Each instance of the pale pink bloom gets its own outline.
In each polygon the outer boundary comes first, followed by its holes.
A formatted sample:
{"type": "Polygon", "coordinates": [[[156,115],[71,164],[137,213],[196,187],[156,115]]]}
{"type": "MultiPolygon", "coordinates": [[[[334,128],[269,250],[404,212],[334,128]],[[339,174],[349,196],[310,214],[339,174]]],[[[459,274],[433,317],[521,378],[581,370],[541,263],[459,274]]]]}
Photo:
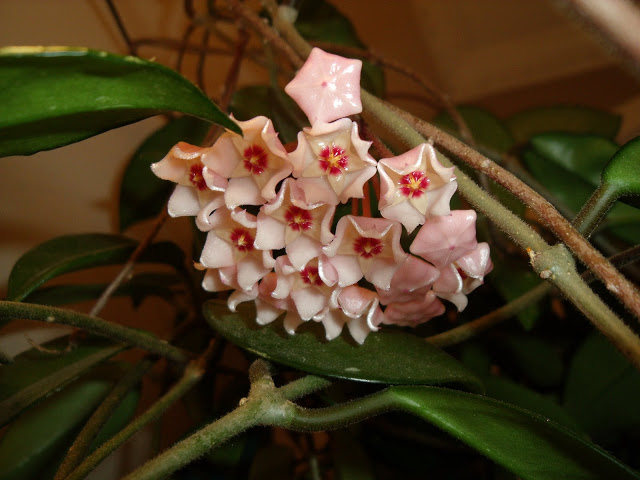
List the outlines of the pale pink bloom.
{"type": "Polygon", "coordinates": [[[443,269],[440,276],[433,285],[433,290],[436,295],[453,303],[460,312],[465,309],[469,301],[466,296],[478,287],[483,284],[484,276],[492,270],[493,266],[490,258],[489,245],[485,242],[479,244],[473,251],[459,258],[454,262],[443,269]]]}
{"type": "Polygon", "coordinates": [[[208,152],[210,148],[203,148],[179,141],[162,160],[151,165],[151,169],[156,176],[165,180],[170,180],[177,184],[168,204],[168,212],[173,217],[197,215],[202,207],[222,197],[222,192],[226,188],[227,180],[216,175],[212,172],[207,172],[202,162],[202,156],[208,152]],[[211,190],[207,184],[207,176],[211,184],[217,186],[216,191],[211,190]]]}
{"type": "Polygon", "coordinates": [[[405,260],[407,256],[400,245],[401,225],[397,222],[379,218],[358,217],[347,215],[339,220],[336,229],[336,234],[332,243],[324,247],[325,253],[331,258],[331,262],[338,272],[339,278],[339,286],[344,287],[354,284],[360,280],[363,276],[376,287],[382,289],[388,289],[392,278],[396,271],[405,260]]]}
{"type": "Polygon", "coordinates": [[[379,324],[383,322],[383,314],[379,306],[377,294],[370,290],[354,285],[334,290],[331,296],[329,308],[313,319],[322,322],[325,328],[327,340],[331,340],[339,336],[345,324],[354,340],[360,344],[364,343],[367,336],[371,331],[377,331],[379,324]]]}
{"type": "Polygon", "coordinates": [[[298,314],[292,299],[289,297],[282,299],[273,298],[272,294],[277,285],[277,274],[272,272],[268,274],[260,281],[259,288],[259,294],[255,301],[256,305],[256,322],[260,325],[264,325],[272,322],[284,313],[286,313],[284,320],[284,328],[290,334],[294,334],[296,329],[303,321],[298,314]]]}
{"type": "Polygon", "coordinates": [[[383,159],[378,162],[378,169],[381,180],[380,201],[379,206],[381,215],[386,218],[401,222],[410,234],[416,226],[424,223],[427,217],[435,215],[446,215],[450,213],[450,200],[457,187],[452,167],[448,168],[443,167],[438,160],[433,146],[425,143],[414,148],[399,156],[383,159]]]}
{"type": "Polygon", "coordinates": [[[432,265],[410,254],[407,258],[396,271],[391,280],[390,288],[385,290],[377,288],[380,304],[387,305],[391,303],[406,302],[417,300],[421,300],[429,290],[440,274],[440,271],[432,265]]]}
{"type": "Polygon", "coordinates": [[[476,232],[476,212],[472,210],[455,210],[448,215],[431,217],[426,220],[410,247],[411,252],[422,257],[441,270],[446,266],[461,257],[473,251],[477,247],[476,232]]]}
{"type": "Polygon", "coordinates": [[[420,298],[407,302],[395,302],[388,305],[385,310],[383,323],[414,327],[444,313],[445,309],[444,305],[439,301],[433,291],[429,291],[420,298]]]}
{"type": "Polygon", "coordinates": [[[221,135],[215,143],[203,157],[202,161],[207,168],[219,176],[229,179],[225,194],[225,201],[230,210],[240,205],[260,205],[276,196],[275,188],[277,184],[291,173],[292,167],[287,157],[287,153],[279,140],[270,120],[265,117],[259,116],[247,121],[235,121],[243,131],[243,136],[228,131],[221,135]]]}
{"type": "Polygon", "coordinates": [[[327,308],[333,287],[337,280],[337,273],[325,255],[308,262],[302,270],[297,270],[291,263],[285,254],[277,258],[275,268],[277,276],[277,283],[270,295],[277,299],[291,298],[297,312],[302,320],[306,321],[311,319],[327,308]]]}
{"type": "Polygon", "coordinates": [[[311,126],[318,122],[329,122],[363,111],[360,96],[360,80],[362,61],[355,59],[349,59],[325,52],[318,48],[313,48],[307,60],[291,82],[285,88],[285,92],[291,96],[309,118],[311,126]]]}
{"type": "Polygon", "coordinates": [[[293,175],[305,192],[306,198],[309,203],[325,202],[334,204],[347,202],[350,198],[363,198],[363,184],[376,174],[376,162],[368,153],[371,143],[359,138],[357,124],[346,118],[330,123],[318,123],[298,134],[298,145],[295,151],[289,154],[289,159],[294,166],[293,175]]]}
{"type": "Polygon", "coordinates": [[[277,250],[285,248],[291,262],[299,271],[311,259],[319,256],[322,252],[322,246],[327,244],[334,238],[330,229],[335,210],[335,206],[321,202],[309,204],[306,200],[304,190],[298,186],[296,180],[287,177],[283,183],[276,197],[268,203],[262,206],[257,218],[257,232],[255,242],[257,248],[265,250],[277,250]]]}
{"type": "Polygon", "coordinates": [[[257,282],[269,272],[275,264],[270,251],[262,251],[255,248],[254,241],[257,224],[256,217],[239,208],[231,210],[224,207],[216,210],[208,216],[199,215],[198,226],[204,231],[208,232],[206,241],[199,262],[207,268],[237,267],[237,284],[245,291],[251,290],[257,282]]]}

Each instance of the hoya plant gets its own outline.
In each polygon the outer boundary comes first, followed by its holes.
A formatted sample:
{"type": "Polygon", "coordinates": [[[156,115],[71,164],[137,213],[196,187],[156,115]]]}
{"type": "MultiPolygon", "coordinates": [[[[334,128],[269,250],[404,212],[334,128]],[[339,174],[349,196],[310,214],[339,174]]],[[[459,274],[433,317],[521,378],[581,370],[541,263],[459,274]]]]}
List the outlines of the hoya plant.
{"type": "MultiPolygon", "coordinates": [[[[152,456],[123,474],[126,479],[197,478],[421,478],[640,479],[640,372],[640,297],[636,285],[639,235],[637,202],[640,147],[637,138],[621,146],[614,142],[620,118],[584,107],[543,107],[502,118],[473,107],[456,106],[421,78],[441,113],[427,122],[385,101],[384,70],[398,65],[364,48],[349,21],[329,3],[307,1],[296,7],[265,0],[259,10],[238,0],[211,2],[197,16],[192,2],[184,2],[192,26],[226,38],[233,58],[220,96],[214,99],[178,72],[151,60],[83,48],[15,46],[0,48],[0,155],[17,157],[63,146],[151,116],[164,115],[165,125],[142,142],[130,160],[120,186],[119,233],[97,232],[53,238],[25,253],[11,269],[6,298],[0,302],[1,324],[27,319],[74,327],[70,334],[12,357],[0,350],[0,479],[80,479],[88,477],[112,452],[143,440],[130,438],[143,429],[153,432],[152,456]],[[142,318],[135,328],[102,311],[114,297],[130,297],[133,312],[158,298],[174,312],[170,336],[153,333],[153,318],[142,318]],[[250,55],[268,70],[270,84],[237,87],[252,35],[261,40],[261,50],[250,55]],[[190,242],[155,241],[160,228],[187,216],[190,242]],[[119,267],[110,284],[83,281],[104,265],[119,267]],[[145,220],[145,236],[138,242],[128,232],[145,220]],[[163,426],[179,433],[161,439],[163,426]],[[236,27],[232,37],[217,25],[236,27]],[[92,302],[88,313],[76,305],[92,302]]],[[[579,6],[596,20],[613,44],[624,50],[626,44],[608,30],[607,17],[579,6]]],[[[135,45],[110,3],[125,39],[135,54],[135,45]]]]}

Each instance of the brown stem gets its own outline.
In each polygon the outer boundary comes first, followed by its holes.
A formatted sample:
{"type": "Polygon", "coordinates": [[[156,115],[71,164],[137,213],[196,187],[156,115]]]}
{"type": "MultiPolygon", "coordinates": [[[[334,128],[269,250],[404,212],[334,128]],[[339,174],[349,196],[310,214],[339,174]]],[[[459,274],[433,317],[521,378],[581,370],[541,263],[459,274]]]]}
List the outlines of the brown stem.
{"type": "Polygon", "coordinates": [[[106,0],[109,9],[125,42],[126,43],[129,54],[135,56],[137,53],[135,45],[132,42],[120,15],[112,0],[106,0]]]}

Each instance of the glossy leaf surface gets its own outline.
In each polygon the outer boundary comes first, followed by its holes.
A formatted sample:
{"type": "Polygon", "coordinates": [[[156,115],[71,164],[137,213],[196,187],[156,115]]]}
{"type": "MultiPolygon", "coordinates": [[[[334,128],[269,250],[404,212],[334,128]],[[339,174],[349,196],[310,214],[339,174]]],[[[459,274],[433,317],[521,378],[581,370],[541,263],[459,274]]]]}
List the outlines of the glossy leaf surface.
{"type": "MultiPolygon", "coordinates": [[[[127,261],[137,244],[134,240],[120,235],[98,234],[81,234],[57,237],[37,246],[23,255],[15,264],[10,274],[8,287],[7,300],[19,301],[45,282],[64,273],[92,267],[123,263],[127,261]]],[[[167,242],[162,242],[150,246],[141,256],[140,261],[167,263],[181,269],[184,258],[182,250],[174,244],[167,242]]]]}
{"type": "Polygon", "coordinates": [[[571,132],[598,135],[611,139],[615,137],[619,129],[621,121],[621,117],[603,111],[587,107],[573,106],[554,106],[550,107],[539,107],[517,113],[507,120],[507,124],[516,143],[526,142],[534,135],[545,132],[571,132]]]}
{"type": "Polygon", "coordinates": [[[602,179],[605,184],[615,189],[617,195],[640,195],[640,138],[635,138],[621,147],[619,151],[615,153],[603,170],[602,175],[602,179]]]}
{"type": "Polygon", "coordinates": [[[142,220],[155,217],[164,208],[172,190],[176,186],[171,182],[160,179],[151,172],[150,165],[161,160],[177,142],[183,141],[198,146],[204,139],[210,127],[209,123],[197,118],[185,116],[171,121],[149,136],[138,148],[131,158],[128,163],[120,186],[119,209],[119,230],[123,231],[133,224],[142,220]]]}
{"type": "MultiPolygon", "coordinates": [[[[121,351],[123,347],[103,339],[94,338],[89,339],[68,352],[56,356],[32,349],[16,357],[13,364],[4,366],[0,369],[0,425],[4,425],[23,410],[69,382],[75,378],[121,351]]],[[[68,336],[62,339],[46,346],[62,350],[68,345],[68,336]]]]}
{"type": "Polygon", "coordinates": [[[602,449],[574,432],[559,425],[547,418],[517,407],[485,397],[443,388],[403,386],[391,388],[389,393],[395,406],[422,418],[447,432],[522,478],[535,480],[578,479],[638,479],[640,476],[608,454],[602,449]]]}
{"type": "Polygon", "coordinates": [[[320,326],[314,322],[302,325],[294,336],[287,334],[278,319],[269,325],[262,327],[255,324],[255,308],[252,303],[239,305],[238,313],[230,312],[224,303],[209,301],[204,306],[204,312],[209,324],[231,342],[269,360],[315,374],[368,382],[399,384],[453,385],[473,391],[481,391],[483,387],[477,377],[452,357],[416,336],[403,332],[382,329],[369,335],[363,345],[358,345],[343,335],[331,341],[326,340],[320,326]]]}
{"type": "Polygon", "coordinates": [[[172,70],[151,61],[82,48],[70,47],[8,47],[0,50],[0,156],[25,155],[66,145],[123,125],[165,112],[177,111],[219,124],[239,133],[237,125],[191,82],[172,70]]]}

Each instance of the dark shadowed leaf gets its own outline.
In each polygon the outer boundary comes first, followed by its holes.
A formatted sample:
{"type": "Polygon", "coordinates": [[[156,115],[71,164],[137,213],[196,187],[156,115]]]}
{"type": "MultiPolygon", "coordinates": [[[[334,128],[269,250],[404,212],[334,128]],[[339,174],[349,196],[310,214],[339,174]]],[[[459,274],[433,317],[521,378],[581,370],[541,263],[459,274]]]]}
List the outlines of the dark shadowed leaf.
{"type": "Polygon", "coordinates": [[[177,111],[219,124],[239,133],[237,125],[191,82],[172,70],[150,61],[77,47],[8,47],[0,50],[0,156],[25,155],[66,145],[123,125],[165,112],[177,111]]]}
{"type": "MultiPolygon", "coordinates": [[[[74,435],[108,392],[121,370],[112,366],[110,370],[99,369],[89,375],[79,379],[27,411],[8,427],[0,444],[0,480],[42,479],[51,478],[73,440],[74,435]]],[[[103,439],[108,432],[103,431],[106,426],[111,431],[122,426],[128,413],[132,414],[132,400],[122,403],[123,408],[116,409],[112,421],[107,422],[99,434],[103,439]]]]}
{"type": "MultiPolygon", "coordinates": [[[[0,425],[4,425],[24,409],[65,385],[75,378],[119,352],[123,347],[105,339],[90,338],[70,351],[60,355],[54,355],[32,349],[16,357],[14,363],[0,368],[0,425]]],[[[46,347],[63,350],[68,344],[68,336],[63,339],[48,343],[46,347]]]]}
{"type": "Polygon", "coordinates": [[[601,334],[592,334],[577,351],[570,367],[565,389],[564,406],[588,433],[596,435],[606,432],[640,427],[640,410],[637,406],[640,395],[640,373],[623,357],[612,346],[601,334]]]}
{"type": "Polygon", "coordinates": [[[124,173],[120,188],[119,213],[119,227],[121,232],[132,224],[156,216],[164,207],[175,184],[157,177],[151,172],[150,165],[161,160],[177,142],[183,141],[198,146],[204,139],[211,124],[197,118],[185,116],[171,121],[148,137],[140,146],[131,158],[124,173]]]}
{"type": "Polygon", "coordinates": [[[571,132],[598,135],[611,139],[615,138],[620,126],[621,118],[616,115],[587,107],[575,106],[554,106],[535,108],[518,113],[507,120],[507,124],[515,141],[521,143],[528,141],[533,135],[546,132],[571,132]]]}
{"type": "MultiPolygon", "coordinates": [[[[135,249],[137,242],[127,237],[118,235],[100,234],[82,234],[57,237],[37,246],[23,255],[14,265],[9,277],[7,300],[20,301],[45,282],[62,274],[91,267],[124,263],[135,249]]],[[[161,242],[149,246],[140,258],[140,262],[154,262],[170,264],[176,268],[183,268],[184,254],[178,246],[169,242],[161,242]]]]}
{"type": "Polygon", "coordinates": [[[538,480],[577,479],[587,480],[612,479],[639,479],[638,475],[596,445],[587,441],[580,435],[557,424],[548,418],[514,406],[486,397],[443,388],[399,386],[390,388],[392,404],[424,419],[452,435],[524,479],[538,480]]]}
{"type": "Polygon", "coordinates": [[[269,360],[316,374],[361,381],[395,384],[455,385],[473,391],[482,391],[482,385],[478,378],[455,359],[416,336],[400,331],[382,330],[369,335],[363,345],[358,345],[343,335],[331,341],[326,340],[319,324],[309,322],[299,328],[299,332],[292,336],[286,333],[279,319],[264,327],[256,325],[254,304],[241,304],[238,313],[231,313],[223,302],[209,301],[204,305],[204,312],[209,324],[231,342],[269,360]]]}
{"type": "MultiPolygon", "coordinates": [[[[513,146],[514,142],[513,137],[503,122],[491,113],[478,107],[468,106],[461,106],[456,108],[471,131],[475,141],[481,151],[486,149],[488,153],[493,152],[498,154],[506,152],[513,146]]],[[[461,139],[457,126],[449,114],[443,112],[431,121],[436,125],[461,139]]]]}

